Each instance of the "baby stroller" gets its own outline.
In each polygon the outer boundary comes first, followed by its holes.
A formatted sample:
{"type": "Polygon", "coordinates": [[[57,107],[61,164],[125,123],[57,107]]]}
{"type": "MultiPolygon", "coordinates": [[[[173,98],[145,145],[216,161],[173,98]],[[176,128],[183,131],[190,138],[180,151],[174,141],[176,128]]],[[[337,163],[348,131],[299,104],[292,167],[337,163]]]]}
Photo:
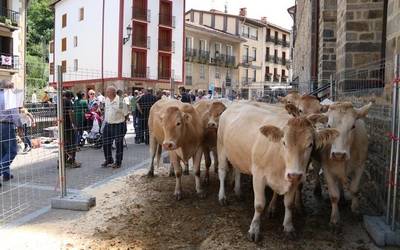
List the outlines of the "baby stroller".
{"type": "Polygon", "coordinates": [[[91,121],[92,125],[91,129],[83,134],[83,138],[87,141],[88,144],[92,145],[92,147],[97,148],[97,149],[102,147],[102,140],[101,129],[102,119],[99,113],[100,112],[90,111],[89,112],[85,114],[86,119],[90,121],[91,121]]]}

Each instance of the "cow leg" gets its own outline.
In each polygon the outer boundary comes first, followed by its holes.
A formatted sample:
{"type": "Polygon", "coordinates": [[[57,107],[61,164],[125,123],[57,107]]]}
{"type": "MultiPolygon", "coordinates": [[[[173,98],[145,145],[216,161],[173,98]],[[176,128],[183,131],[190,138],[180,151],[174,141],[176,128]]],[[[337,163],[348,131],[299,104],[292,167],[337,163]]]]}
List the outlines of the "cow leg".
{"type": "Polygon", "coordinates": [[[150,151],[151,161],[149,170],[147,174],[149,177],[153,177],[154,175],[154,162],[155,156],[157,152],[158,143],[156,141],[155,137],[151,136],[150,139],[150,151]]]}
{"type": "Polygon", "coordinates": [[[292,216],[293,212],[295,195],[296,195],[297,188],[288,191],[284,196],[284,200],[285,212],[283,224],[285,234],[290,238],[294,238],[296,235],[295,236],[295,231],[292,220],[292,216]]]}
{"type": "Polygon", "coordinates": [[[196,191],[200,198],[204,198],[205,197],[205,193],[202,189],[201,184],[200,172],[202,153],[203,155],[203,151],[201,147],[199,147],[199,148],[195,154],[193,160],[193,165],[195,173],[195,183],[196,191]]]}
{"type": "Polygon", "coordinates": [[[328,186],[328,190],[331,202],[331,206],[332,206],[331,210],[331,214],[330,223],[335,227],[338,223],[340,218],[338,205],[340,198],[340,192],[339,187],[333,176],[329,173],[326,173],[329,171],[324,171],[325,178],[328,186]]]}
{"type": "Polygon", "coordinates": [[[212,150],[214,162],[214,172],[217,173],[218,173],[218,164],[219,166],[218,160],[218,156],[217,149],[215,148],[213,149],[212,150]]]}
{"type": "Polygon", "coordinates": [[[159,144],[157,146],[157,168],[160,168],[160,164],[162,164],[161,159],[162,150],[162,146],[159,144]]]}
{"type": "Polygon", "coordinates": [[[302,197],[302,193],[303,183],[300,183],[295,193],[295,204],[296,212],[301,213],[305,212],[304,211],[303,201],[302,197]]]}
{"type": "Polygon", "coordinates": [[[220,184],[219,192],[218,197],[220,204],[224,206],[225,205],[227,205],[227,201],[225,191],[225,181],[228,167],[228,163],[227,159],[225,155],[225,152],[222,151],[218,153],[219,163],[218,173],[220,184]]]}
{"type": "Polygon", "coordinates": [[[319,162],[314,160],[312,160],[313,170],[314,177],[315,181],[314,190],[314,195],[320,197],[321,197],[322,193],[321,183],[319,174],[321,167],[319,162]]]}
{"type": "Polygon", "coordinates": [[[257,242],[259,240],[260,236],[260,217],[265,207],[265,191],[264,193],[265,187],[265,183],[262,177],[261,178],[255,174],[253,176],[253,180],[254,202],[254,206],[255,210],[253,218],[248,233],[248,240],[253,241],[257,242]]]}
{"type": "Polygon", "coordinates": [[[277,201],[278,195],[277,193],[273,191],[273,195],[270,202],[269,203],[267,211],[268,216],[270,219],[274,217],[276,210],[277,201]]]}
{"type": "Polygon", "coordinates": [[[182,169],[180,164],[180,160],[179,160],[177,155],[173,152],[170,152],[170,158],[172,167],[173,166],[175,174],[176,179],[176,183],[175,190],[174,194],[177,200],[181,200],[182,196],[181,177],[182,173],[182,169]]]}
{"type": "Polygon", "coordinates": [[[350,185],[350,192],[352,201],[351,205],[351,209],[353,213],[358,213],[359,200],[358,199],[359,184],[363,173],[364,167],[360,167],[356,169],[356,170],[350,185]]]}
{"type": "Polygon", "coordinates": [[[210,152],[208,148],[204,148],[204,152],[203,152],[205,160],[205,165],[206,169],[204,183],[207,184],[209,183],[209,171],[211,164],[210,152]]]}
{"type": "Polygon", "coordinates": [[[185,175],[189,175],[189,161],[185,163],[184,162],[184,167],[185,165],[183,173],[185,175]]]}
{"type": "Polygon", "coordinates": [[[242,198],[241,187],[241,175],[240,170],[236,169],[234,169],[235,179],[234,190],[236,197],[240,200],[242,198]]]}

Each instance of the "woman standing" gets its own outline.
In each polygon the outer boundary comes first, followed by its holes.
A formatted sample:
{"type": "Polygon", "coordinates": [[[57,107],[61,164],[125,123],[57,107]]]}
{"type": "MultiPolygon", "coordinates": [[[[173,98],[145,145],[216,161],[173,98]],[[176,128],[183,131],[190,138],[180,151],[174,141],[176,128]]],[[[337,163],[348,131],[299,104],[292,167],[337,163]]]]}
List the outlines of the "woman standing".
{"type": "Polygon", "coordinates": [[[85,94],[81,91],[77,93],[77,100],[73,103],[74,116],[76,127],[76,144],[82,146],[83,146],[82,137],[86,124],[85,114],[88,110],[88,104],[86,100],[84,99],[85,95],[85,94]]]}
{"type": "Polygon", "coordinates": [[[31,127],[35,127],[36,125],[35,121],[32,115],[26,108],[22,107],[21,107],[19,111],[20,111],[20,116],[21,122],[23,126],[23,132],[24,132],[23,136],[24,146],[23,153],[27,153],[28,152],[32,149],[32,145],[30,137],[31,131],[31,127]]]}

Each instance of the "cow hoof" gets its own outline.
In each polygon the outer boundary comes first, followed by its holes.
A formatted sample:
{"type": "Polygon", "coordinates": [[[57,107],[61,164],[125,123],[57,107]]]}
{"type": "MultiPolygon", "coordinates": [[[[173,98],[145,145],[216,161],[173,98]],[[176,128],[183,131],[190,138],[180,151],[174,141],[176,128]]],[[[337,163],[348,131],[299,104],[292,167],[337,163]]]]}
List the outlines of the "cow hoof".
{"type": "Polygon", "coordinates": [[[223,206],[227,206],[228,204],[227,200],[224,196],[224,198],[220,199],[219,200],[220,205],[223,206]]]}
{"type": "Polygon", "coordinates": [[[175,173],[173,172],[169,172],[169,177],[175,177],[175,173]]]}
{"type": "Polygon", "coordinates": [[[260,239],[260,233],[258,232],[251,232],[249,231],[247,235],[247,239],[252,242],[258,242],[260,239]]]}
{"type": "Polygon", "coordinates": [[[288,231],[290,232],[285,232],[285,237],[290,240],[295,240],[297,239],[297,235],[295,231],[288,231]]]}
{"type": "Polygon", "coordinates": [[[315,187],[313,192],[316,197],[322,197],[322,190],[320,185],[319,185],[315,187]]]}
{"type": "Polygon", "coordinates": [[[147,177],[154,177],[154,171],[150,171],[147,173],[147,177]]]}
{"type": "Polygon", "coordinates": [[[180,193],[175,193],[175,197],[177,201],[180,201],[182,198],[182,194],[180,193]]]}
{"type": "Polygon", "coordinates": [[[267,211],[267,217],[270,219],[274,218],[276,214],[276,209],[274,208],[268,208],[267,211]]]}
{"type": "Polygon", "coordinates": [[[201,191],[197,193],[198,197],[201,199],[207,198],[206,197],[206,193],[203,191],[201,191]]]}
{"type": "Polygon", "coordinates": [[[209,185],[209,177],[205,177],[203,181],[203,182],[205,185],[209,185]]]}
{"type": "Polygon", "coordinates": [[[341,234],[342,232],[342,228],[339,223],[330,223],[329,225],[332,232],[332,233],[337,234],[341,234]]]}

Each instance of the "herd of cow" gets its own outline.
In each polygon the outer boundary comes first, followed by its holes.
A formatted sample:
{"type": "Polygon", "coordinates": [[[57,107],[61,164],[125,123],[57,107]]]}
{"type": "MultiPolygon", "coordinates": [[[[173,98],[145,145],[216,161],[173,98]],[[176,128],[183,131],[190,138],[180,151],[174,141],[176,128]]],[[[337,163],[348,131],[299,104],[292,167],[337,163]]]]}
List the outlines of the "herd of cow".
{"type": "Polygon", "coordinates": [[[327,105],[321,105],[318,99],[312,96],[301,96],[295,91],[280,99],[281,103],[275,105],[249,101],[241,101],[229,103],[219,100],[211,100],[201,101],[193,105],[183,103],[176,100],[160,100],[151,108],[149,120],[151,164],[148,175],[154,176],[154,159],[157,154],[157,165],[159,165],[162,149],[167,150],[171,161],[170,176],[176,176],[175,196],[179,201],[182,197],[181,177],[182,173],[181,161],[185,165],[183,173],[189,174],[189,158],[193,159],[196,191],[201,198],[205,195],[201,186],[200,171],[201,159],[204,154],[206,170],[204,182],[208,183],[212,151],[215,170],[218,174],[220,183],[218,198],[221,205],[226,205],[225,180],[228,173],[232,173],[234,177],[234,191],[237,196],[241,195],[241,174],[251,175],[254,193],[254,214],[247,237],[252,241],[258,241],[260,237],[260,217],[266,205],[264,190],[267,185],[274,193],[267,209],[269,215],[274,214],[278,195],[283,195],[285,211],[283,224],[284,232],[290,236],[294,236],[295,231],[292,221],[292,210],[302,208],[301,191],[308,167],[312,163],[316,182],[314,193],[321,196],[321,187],[319,173],[322,168],[327,185],[332,208],[330,223],[337,226],[339,219],[338,203],[341,195],[341,188],[351,199],[351,210],[357,213],[359,183],[363,172],[368,150],[368,137],[363,119],[367,114],[372,103],[356,109],[350,102],[338,102],[327,105]]]}

